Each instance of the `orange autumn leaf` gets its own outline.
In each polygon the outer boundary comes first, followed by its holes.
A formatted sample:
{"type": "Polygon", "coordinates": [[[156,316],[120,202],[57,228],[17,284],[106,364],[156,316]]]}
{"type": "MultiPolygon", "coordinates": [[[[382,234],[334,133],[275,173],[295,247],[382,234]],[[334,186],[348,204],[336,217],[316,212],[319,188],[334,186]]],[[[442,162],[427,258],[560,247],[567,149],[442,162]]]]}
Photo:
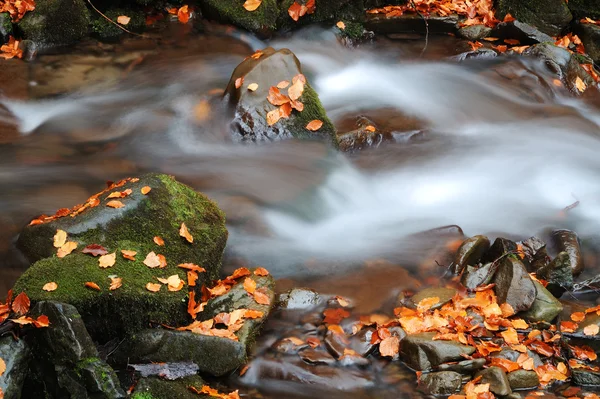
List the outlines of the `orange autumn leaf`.
{"type": "Polygon", "coordinates": [[[192,235],[190,233],[185,223],[182,223],[179,232],[180,236],[185,238],[188,242],[189,243],[193,243],[194,240],[192,235]]]}
{"type": "Polygon", "coordinates": [[[288,14],[293,20],[297,22],[299,19],[301,15],[300,14],[302,11],[302,6],[295,1],[288,9],[288,14]]]}
{"type": "Polygon", "coordinates": [[[259,289],[254,292],[253,296],[255,300],[258,304],[265,305],[269,305],[270,303],[270,299],[267,294],[263,291],[265,289],[259,289]]]}
{"type": "Polygon", "coordinates": [[[249,269],[245,267],[242,267],[235,270],[234,271],[231,275],[226,278],[231,279],[237,279],[243,277],[250,276],[251,274],[250,270],[249,269]]]}
{"type": "Polygon", "coordinates": [[[98,291],[100,291],[101,290],[99,286],[94,282],[87,282],[83,285],[85,285],[85,287],[98,291]]]}
{"type": "Polygon", "coordinates": [[[248,277],[244,280],[243,286],[246,291],[250,294],[253,294],[256,290],[257,285],[255,281],[252,278],[248,277]]]}
{"type": "Polygon", "coordinates": [[[140,190],[143,195],[147,195],[151,190],[151,187],[147,186],[145,186],[140,189],[142,190],[140,190]]]}
{"type": "Polygon", "coordinates": [[[191,263],[182,263],[184,264],[179,264],[178,267],[192,271],[198,272],[198,273],[207,271],[202,267],[191,263]]]}
{"type": "Polygon", "coordinates": [[[520,44],[520,41],[515,39],[503,39],[504,43],[509,44],[507,45],[515,46],[520,44]]]}
{"type": "Polygon", "coordinates": [[[290,98],[284,94],[281,93],[277,87],[271,86],[268,93],[267,100],[273,105],[278,106],[290,102],[290,98]]]}
{"type": "Polygon", "coordinates": [[[259,86],[257,83],[252,83],[247,86],[247,88],[248,90],[253,92],[257,90],[259,86]]]}
{"type": "Polygon", "coordinates": [[[278,122],[281,118],[281,114],[279,108],[277,108],[267,113],[266,119],[269,126],[271,126],[278,122]]]}
{"type": "Polygon", "coordinates": [[[228,394],[222,393],[217,390],[212,388],[207,385],[202,385],[201,389],[191,386],[187,388],[196,394],[207,395],[221,399],[240,399],[240,397],[237,390],[232,392],[228,394]]]}
{"type": "Polygon", "coordinates": [[[269,271],[262,267],[258,267],[254,272],[255,275],[260,276],[265,276],[269,275],[269,271]]]}
{"type": "Polygon", "coordinates": [[[21,315],[28,313],[30,306],[30,300],[28,296],[27,296],[25,292],[21,292],[20,294],[16,296],[11,305],[12,309],[16,314],[21,315]]]}
{"type": "Polygon", "coordinates": [[[396,336],[391,336],[382,340],[379,346],[379,350],[381,355],[385,357],[393,357],[398,354],[400,345],[400,339],[396,336]]]}
{"type": "Polygon", "coordinates": [[[375,132],[376,130],[375,126],[369,125],[365,127],[365,130],[369,132],[375,132]]]}
{"type": "Polygon", "coordinates": [[[570,318],[575,322],[580,322],[584,320],[586,316],[587,315],[583,312],[576,312],[572,314],[571,314],[570,318]]]}
{"type": "Polygon", "coordinates": [[[109,290],[115,290],[121,287],[122,285],[122,278],[118,277],[109,277],[111,281],[111,283],[109,287],[109,290]]]}
{"type": "Polygon", "coordinates": [[[112,252],[114,253],[104,255],[102,256],[98,259],[99,263],[99,267],[104,268],[113,267],[116,261],[116,252],[112,252]]]}
{"type": "Polygon", "coordinates": [[[194,271],[187,271],[187,282],[188,286],[192,287],[196,286],[196,282],[198,278],[198,274],[194,271]]]}
{"type": "Polygon", "coordinates": [[[160,237],[159,236],[155,236],[153,239],[154,243],[159,246],[164,246],[165,244],[164,240],[160,237]]]}
{"type": "Polygon", "coordinates": [[[235,80],[235,86],[238,90],[242,85],[244,80],[244,77],[240,77],[235,80]]]}
{"type": "Polygon", "coordinates": [[[286,80],[282,80],[284,81],[279,82],[276,87],[279,89],[283,89],[287,88],[290,84],[290,82],[286,80]]]}
{"type": "Polygon", "coordinates": [[[579,92],[583,92],[587,89],[587,85],[579,76],[576,78],[575,85],[576,87],[579,92]]]}
{"type": "Polygon", "coordinates": [[[280,117],[286,119],[290,116],[292,111],[292,107],[291,103],[288,103],[284,104],[279,107],[279,111],[280,117]]]}
{"type": "Polygon", "coordinates": [[[59,248],[57,252],[57,257],[62,258],[68,255],[74,250],[76,249],[78,245],[76,242],[70,241],[69,241],[59,248]]]}
{"type": "Polygon", "coordinates": [[[306,129],[312,131],[316,131],[320,129],[322,127],[323,123],[322,121],[318,120],[312,120],[306,125],[306,129]]]}
{"type": "Polygon", "coordinates": [[[491,358],[490,365],[490,366],[494,366],[499,367],[503,369],[507,372],[511,372],[520,369],[520,365],[516,362],[510,361],[510,360],[498,357],[491,358]]]}
{"type": "Polygon", "coordinates": [[[417,305],[417,310],[420,312],[425,312],[429,310],[434,305],[438,303],[439,303],[440,299],[439,297],[428,297],[430,298],[425,298],[420,301],[417,305]]]}
{"type": "Polygon", "coordinates": [[[63,246],[66,242],[67,238],[67,234],[64,230],[57,229],[56,233],[53,238],[53,243],[54,247],[59,248],[63,246]]]}
{"type": "Polygon", "coordinates": [[[161,254],[157,254],[157,256],[159,260],[159,267],[161,268],[165,268],[167,265],[166,257],[165,256],[161,254]]]}
{"type": "Polygon", "coordinates": [[[34,324],[36,328],[41,328],[48,327],[50,324],[49,319],[48,317],[44,315],[40,315],[37,319],[33,321],[33,325],[34,324]]]}
{"type": "Polygon", "coordinates": [[[257,310],[250,309],[246,309],[244,313],[244,317],[246,318],[253,319],[260,318],[264,316],[264,312],[257,310]]]}
{"type": "Polygon", "coordinates": [[[117,23],[121,24],[122,25],[126,25],[130,22],[131,18],[127,16],[123,15],[117,17],[117,23]]]}
{"type": "Polygon", "coordinates": [[[86,254],[90,254],[93,256],[102,256],[107,254],[108,252],[103,246],[96,244],[88,244],[82,251],[82,253],[86,254]]]}
{"type": "Polygon", "coordinates": [[[122,253],[123,258],[130,260],[135,261],[135,256],[137,253],[136,251],[130,250],[121,250],[121,255],[122,253]]]}
{"type": "Polygon", "coordinates": [[[155,268],[161,266],[161,261],[157,254],[156,253],[152,251],[153,252],[148,253],[143,263],[150,268],[155,268]]]}
{"type": "Polygon", "coordinates": [[[499,334],[504,338],[504,339],[507,344],[518,344],[519,340],[518,335],[515,329],[511,327],[504,331],[499,334]]]}
{"type": "Polygon", "coordinates": [[[45,291],[51,292],[56,290],[58,287],[57,283],[55,282],[49,282],[45,284],[44,285],[42,289],[45,291]]]}
{"type": "Polygon", "coordinates": [[[148,291],[153,292],[157,292],[161,290],[162,285],[158,283],[154,283],[148,282],[145,287],[148,291]]]}
{"type": "Polygon", "coordinates": [[[180,23],[185,24],[189,21],[191,13],[190,13],[188,5],[183,5],[185,6],[180,7],[177,12],[178,20],[180,23]]]}
{"type": "Polygon", "coordinates": [[[243,6],[246,10],[251,12],[254,11],[261,5],[262,1],[263,0],[246,0],[243,6]]]}
{"type": "Polygon", "coordinates": [[[112,200],[112,201],[107,202],[106,206],[113,208],[123,208],[125,205],[120,201],[116,200],[112,200]]]}
{"type": "Polygon", "coordinates": [[[336,26],[341,30],[345,30],[346,27],[344,22],[342,21],[340,21],[336,23],[336,26]]]}
{"type": "Polygon", "coordinates": [[[288,95],[291,100],[298,100],[301,96],[303,94],[304,88],[304,82],[300,79],[296,79],[296,80],[288,89],[288,95]]]}
{"type": "Polygon", "coordinates": [[[340,308],[329,308],[324,310],[323,315],[324,313],[324,323],[333,324],[338,324],[344,319],[350,316],[350,314],[347,310],[340,308]]]}
{"type": "MultiPolygon", "coordinates": [[[[0,57],[6,59],[19,58],[19,59],[23,58],[23,51],[20,47],[20,41],[16,40],[11,35],[8,43],[0,46],[0,57]]],[[[2,12],[2,8],[0,5],[0,12],[2,12]]],[[[26,4],[28,2],[23,2],[26,4]]]]}
{"type": "Polygon", "coordinates": [[[185,284],[183,280],[180,279],[179,275],[172,275],[167,278],[167,287],[169,291],[171,291],[175,292],[181,290],[185,284]]]}

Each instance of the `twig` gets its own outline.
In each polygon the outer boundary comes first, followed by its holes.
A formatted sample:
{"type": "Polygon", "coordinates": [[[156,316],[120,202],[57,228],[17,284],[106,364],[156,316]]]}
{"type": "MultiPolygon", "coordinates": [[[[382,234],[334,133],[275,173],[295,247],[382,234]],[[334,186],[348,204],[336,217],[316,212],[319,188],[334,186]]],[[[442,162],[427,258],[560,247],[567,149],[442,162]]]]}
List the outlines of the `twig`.
{"type": "Polygon", "coordinates": [[[424,54],[427,49],[428,45],[429,29],[428,21],[422,13],[418,11],[418,10],[415,3],[414,4],[414,0],[410,0],[411,5],[414,9],[417,14],[422,18],[425,23],[426,30],[425,45],[421,52],[420,57],[423,57],[424,54]]]}
{"type": "Polygon", "coordinates": [[[87,0],[87,1],[93,9],[97,12],[104,18],[108,21],[116,26],[120,29],[132,35],[137,36],[144,38],[149,38],[149,37],[145,35],[132,32],[128,30],[121,25],[117,23],[109,18],[95,7],[91,1],[92,0],[87,0]]]}

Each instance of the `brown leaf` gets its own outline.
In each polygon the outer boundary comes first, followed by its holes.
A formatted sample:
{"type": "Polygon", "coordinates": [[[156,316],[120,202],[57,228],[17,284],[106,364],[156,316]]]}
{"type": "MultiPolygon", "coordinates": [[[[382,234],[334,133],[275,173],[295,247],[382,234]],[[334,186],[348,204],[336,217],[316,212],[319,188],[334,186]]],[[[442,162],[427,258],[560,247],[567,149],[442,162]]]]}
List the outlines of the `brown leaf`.
{"type": "Polygon", "coordinates": [[[50,324],[48,317],[44,315],[40,315],[37,319],[33,321],[33,325],[34,324],[36,328],[41,328],[48,327],[50,324]]]}
{"type": "Polygon", "coordinates": [[[157,254],[156,253],[152,251],[153,252],[148,253],[143,263],[150,268],[155,268],[161,266],[161,261],[157,254]]]}
{"type": "Polygon", "coordinates": [[[267,113],[266,119],[269,126],[271,126],[278,122],[281,118],[281,116],[279,108],[277,108],[267,113]]]}
{"type": "Polygon", "coordinates": [[[108,252],[105,248],[100,245],[96,244],[88,244],[82,251],[82,253],[86,254],[90,254],[94,256],[99,256],[106,255],[108,252]]]}
{"type": "Polygon", "coordinates": [[[55,282],[49,282],[45,284],[42,289],[45,291],[51,292],[56,290],[58,287],[57,283],[55,282]]]}
{"type": "Polygon", "coordinates": [[[323,315],[324,313],[324,323],[333,324],[338,324],[344,319],[350,316],[350,313],[344,309],[340,308],[329,308],[324,310],[323,315]]]}
{"type": "Polygon", "coordinates": [[[287,103],[282,105],[279,107],[279,113],[281,117],[287,119],[291,115],[292,109],[291,103],[287,103]]]}
{"type": "Polygon", "coordinates": [[[260,276],[265,276],[269,275],[269,274],[268,270],[262,267],[258,267],[254,272],[255,275],[260,276]]]}
{"type": "Polygon", "coordinates": [[[188,242],[189,243],[193,243],[194,240],[192,235],[190,233],[185,223],[182,223],[180,228],[179,233],[180,236],[185,238],[188,242]]]}
{"type": "Polygon", "coordinates": [[[288,13],[291,18],[295,21],[297,22],[299,20],[301,11],[302,9],[301,5],[299,4],[295,1],[288,9],[288,13]]]}
{"type": "Polygon", "coordinates": [[[295,109],[299,112],[302,112],[304,109],[304,105],[302,102],[295,100],[290,100],[290,104],[291,108],[295,109]]]}
{"type": "Polygon", "coordinates": [[[187,278],[188,286],[192,287],[196,286],[196,282],[198,278],[198,274],[194,271],[187,271],[187,278]]]}
{"type": "Polygon", "coordinates": [[[276,105],[277,106],[290,102],[290,97],[289,99],[287,95],[281,93],[277,87],[271,86],[273,87],[270,87],[267,99],[272,105],[276,105]]]}
{"type": "Polygon", "coordinates": [[[157,292],[161,290],[162,285],[157,283],[153,283],[149,282],[150,283],[147,283],[145,288],[149,291],[153,292],[157,292]]]}
{"type": "Polygon", "coordinates": [[[381,355],[385,357],[393,357],[398,354],[399,350],[400,342],[399,338],[396,336],[391,336],[382,340],[379,346],[379,350],[381,355]]]}
{"type": "Polygon", "coordinates": [[[59,248],[63,246],[66,242],[67,238],[67,234],[64,230],[57,229],[56,233],[53,238],[53,243],[54,247],[59,248]]]}
{"type": "Polygon", "coordinates": [[[109,289],[110,290],[115,290],[121,287],[122,285],[122,278],[118,277],[109,277],[111,281],[111,283],[109,289]]]}
{"type": "Polygon", "coordinates": [[[575,322],[580,322],[584,320],[586,316],[587,315],[583,312],[576,312],[572,314],[571,314],[570,318],[575,322]]]}
{"type": "Polygon", "coordinates": [[[130,250],[121,250],[121,251],[123,258],[130,260],[135,261],[135,256],[137,253],[136,251],[130,250]]]}
{"type": "Polygon", "coordinates": [[[74,250],[76,249],[78,244],[76,242],[70,241],[69,241],[59,248],[57,252],[57,257],[62,258],[68,255],[74,250]]]}
{"type": "Polygon", "coordinates": [[[85,287],[98,291],[100,291],[101,290],[99,286],[94,282],[87,282],[83,285],[85,285],[85,287]]]}
{"type": "Polygon", "coordinates": [[[100,268],[106,268],[114,266],[114,265],[116,261],[116,252],[112,252],[114,253],[104,255],[102,256],[98,259],[99,263],[100,268]]]}
{"type": "Polygon", "coordinates": [[[583,93],[587,88],[587,84],[578,76],[576,79],[575,84],[576,87],[579,92],[583,93]]]}
{"type": "Polygon", "coordinates": [[[20,315],[24,315],[29,312],[30,304],[30,300],[26,294],[25,292],[21,292],[20,294],[15,297],[13,301],[11,306],[13,311],[17,314],[20,315]]]}
{"type": "Polygon", "coordinates": [[[167,282],[168,290],[171,291],[178,291],[182,289],[184,285],[184,281],[178,276],[180,275],[174,274],[176,275],[172,275],[167,278],[167,282]]]}
{"type": "Polygon", "coordinates": [[[197,272],[204,272],[206,271],[203,267],[196,265],[192,263],[182,263],[184,264],[179,264],[178,267],[189,270],[197,272]]]}
{"type": "Polygon", "coordinates": [[[118,23],[122,25],[126,25],[130,22],[131,18],[127,16],[123,15],[119,16],[118,15],[117,22],[118,23]]]}
{"type": "Polygon", "coordinates": [[[140,190],[143,195],[147,195],[151,190],[151,187],[147,186],[145,186],[140,189],[142,190],[140,190]]]}
{"type": "Polygon", "coordinates": [[[243,286],[246,291],[250,294],[253,294],[256,290],[256,285],[257,287],[256,281],[249,277],[247,277],[244,281],[243,286]]]}
{"type": "Polygon", "coordinates": [[[312,120],[306,125],[306,129],[312,131],[316,131],[320,129],[322,127],[323,123],[322,121],[318,120],[312,120]]]}
{"type": "Polygon", "coordinates": [[[166,257],[165,256],[161,254],[157,254],[158,260],[159,258],[160,266],[158,267],[162,268],[165,268],[167,265],[166,257]]]}
{"type": "Polygon", "coordinates": [[[243,277],[250,276],[251,274],[250,270],[249,269],[245,267],[242,267],[237,269],[229,276],[226,278],[229,279],[234,280],[243,277]]]}
{"type": "Polygon", "coordinates": [[[279,82],[276,87],[279,89],[283,89],[287,88],[290,84],[290,82],[286,80],[279,82]]]}
{"type": "Polygon", "coordinates": [[[125,205],[120,201],[116,200],[112,200],[112,201],[107,202],[106,206],[114,208],[123,208],[125,205]]]}
{"type": "Polygon", "coordinates": [[[243,6],[247,11],[254,11],[261,5],[262,1],[263,0],[246,0],[243,6]]]}

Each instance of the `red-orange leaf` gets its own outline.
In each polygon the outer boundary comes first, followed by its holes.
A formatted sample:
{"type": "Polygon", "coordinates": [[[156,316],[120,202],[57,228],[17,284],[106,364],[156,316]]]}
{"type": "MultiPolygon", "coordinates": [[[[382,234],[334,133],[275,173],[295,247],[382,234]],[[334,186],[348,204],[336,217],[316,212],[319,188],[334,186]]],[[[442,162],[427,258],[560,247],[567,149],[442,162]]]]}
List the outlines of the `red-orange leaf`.
{"type": "Polygon", "coordinates": [[[306,129],[312,131],[316,131],[320,129],[322,127],[323,123],[321,120],[312,120],[306,125],[306,129]]]}
{"type": "Polygon", "coordinates": [[[178,9],[178,14],[177,12],[179,22],[185,24],[189,21],[190,17],[191,14],[189,10],[188,5],[185,5],[178,9]]]}
{"type": "Polygon", "coordinates": [[[12,309],[15,313],[19,315],[23,315],[27,313],[29,311],[30,305],[30,300],[28,297],[25,292],[21,292],[20,294],[16,296],[12,303],[12,309]]]}
{"type": "Polygon", "coordinates": [[[103,246],[96,244],[90,244],[85,247],[82,251],[82,253],[86,254],[90,254],[93,256],[100,256],[105,255],[109,252],[103,246]]]}
{"type": "Polygon", "coordinates": [[[101,290],[99,286],[94,282],[86,282],[85,285],[85,287],[98,291],[100,291],[101,290]]]}

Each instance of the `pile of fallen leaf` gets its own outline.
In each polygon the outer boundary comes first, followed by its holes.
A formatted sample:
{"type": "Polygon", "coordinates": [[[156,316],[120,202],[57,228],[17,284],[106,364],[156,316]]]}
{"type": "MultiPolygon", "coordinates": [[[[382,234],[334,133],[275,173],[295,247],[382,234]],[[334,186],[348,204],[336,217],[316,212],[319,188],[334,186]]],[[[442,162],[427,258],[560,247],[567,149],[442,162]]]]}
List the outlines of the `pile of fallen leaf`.
{"type": "MultiPolygon", "coordinates": [[[[33,11],[35,8],[35,2],[32,0],[0,0],[0,13],[8,13],[11,17],[12,22],[19,22],[28,11],[33,11]]],[[[20,41],[16,40],[11,35],[8,43],[0,46],[0,57],[5,59],[18,58],[23,58],[23,52],[19,47],[20,41]]]]}
{"type": "MultiPolygon", "coordinates": [[[[305,15],[309,15],[314,13],[316,8],[315,0],[307,0],[305,4],[296,0],[288,9],[288,15],[296,22],[305,15]]],[[[243,5],[244,9],[251,12],[255,11],[259,8],[262,3],[262,0],[246,0],[243,5]]]]}

